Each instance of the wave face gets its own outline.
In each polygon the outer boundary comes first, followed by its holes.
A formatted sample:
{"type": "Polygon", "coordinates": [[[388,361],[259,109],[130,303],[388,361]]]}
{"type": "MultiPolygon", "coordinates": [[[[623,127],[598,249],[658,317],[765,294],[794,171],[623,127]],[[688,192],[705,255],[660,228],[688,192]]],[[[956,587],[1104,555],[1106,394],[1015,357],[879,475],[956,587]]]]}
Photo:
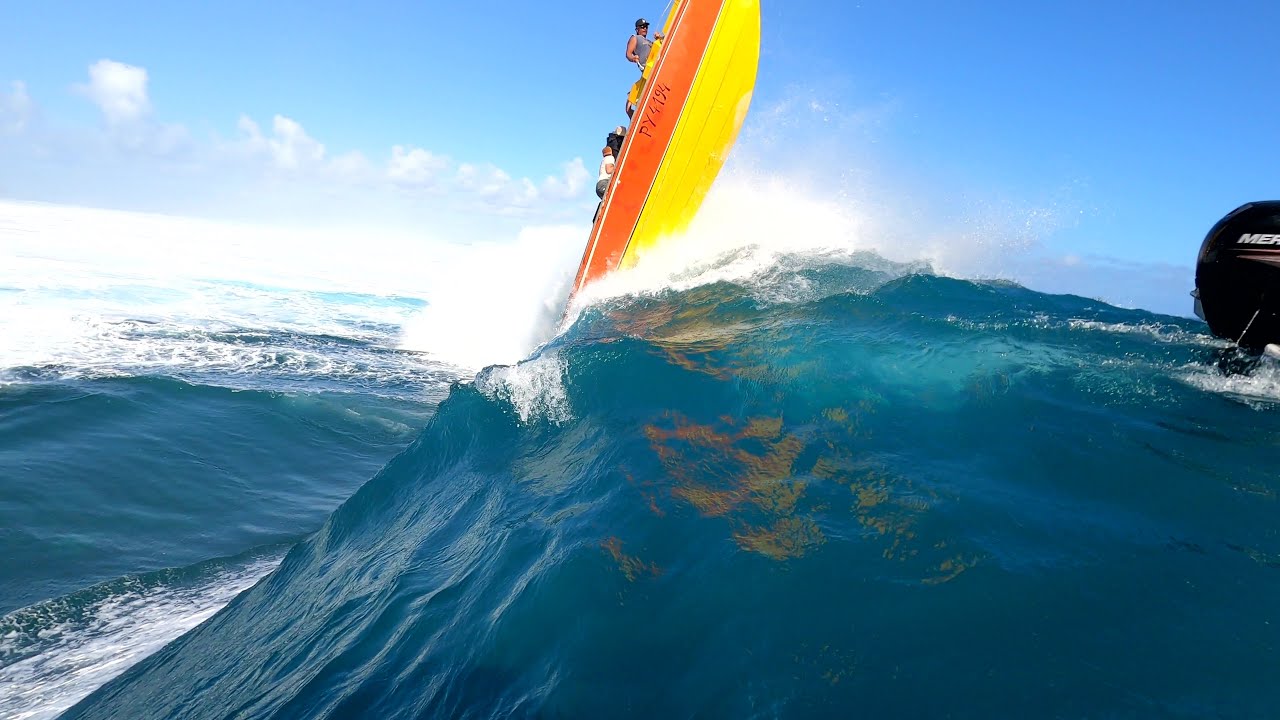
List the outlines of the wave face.
{"type": "Polygon", "coordinates": [[[1213,365],[1220,348],[1199,323],[1001,284],[976,284],[857,256],[837,261],[786,258],[759,278],[601,301],[583,311],[570,329],[518,366],[496,366],[453,388],[421,435],[329,517],[322,530],[292,548],[275,571],[204,623],[68,710],[67,718],[626,717],[820,717],[856,711],[869,717],[1264,716],[1280,701],[1274,662],[1279,644],[1280,542],[1275,533],[1280,375],[1264,366],[1245,378],[1223,376],[1213,365]]]}
{"type": "Polygon", "coordinates": [[[340,504],[416,437],[459,372],[431,355],[399,349],[402,327],[427,307],[422,291],[382,270],[340,261],[306,233],[282,238],[278,232],[135,214],[0,202],[0,587],[0,719],[29,720],[52,718],[137,661],[193,628],[273,570],[291,546],[314,533],[340,504]],[[335,263],[339,277],[324,277],[325,263],[335,263]]]}

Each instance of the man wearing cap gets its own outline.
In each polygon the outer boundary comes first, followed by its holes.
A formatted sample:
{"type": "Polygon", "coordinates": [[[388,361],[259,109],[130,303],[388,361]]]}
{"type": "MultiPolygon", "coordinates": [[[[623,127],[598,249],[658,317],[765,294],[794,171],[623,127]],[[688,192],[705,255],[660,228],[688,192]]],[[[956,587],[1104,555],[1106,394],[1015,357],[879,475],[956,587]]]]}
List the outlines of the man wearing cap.
{"type": "MultiPolygon", "coordinates": [[[[642,73],[653,43],[648,37],[649,22],[645,19],[640,17],[635,24],[635,33],[629,39],[626,50],[626,56],[629,61],[638,65],[642,73]]],[[[659,32],[654,36],[660,40],[664,36],[659,32]]]]}

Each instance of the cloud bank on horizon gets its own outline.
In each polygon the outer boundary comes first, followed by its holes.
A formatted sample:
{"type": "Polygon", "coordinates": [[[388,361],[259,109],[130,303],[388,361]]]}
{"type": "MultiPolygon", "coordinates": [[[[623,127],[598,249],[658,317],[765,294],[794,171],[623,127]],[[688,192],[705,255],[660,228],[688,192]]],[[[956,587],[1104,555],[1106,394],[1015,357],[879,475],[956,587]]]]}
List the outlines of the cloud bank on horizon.
{"type": "Polygon", "coordinates": [[[100,116],[100,124],[91,128],[65,125],[42,114],[23,80],[12,81],[8,91],[0,91],[0,156],[11,170],[27,169],[26,177],[0,175],[0,196],[78,204],[107,204],[159,212],[209,211],[210,207],[171,202],[173,194],[199,193],[206,186],[218,187],[230,181],[243,189],[259,182],[270,186],[271,192],[328,198],[338,194],[395,194],[401,201],[441,210],[465,210],[528,219],[558,220],[580,211],[590,176],[580,156],[560,163],[559,172],[539,180],[514,176],[489,160],[460,160],[414,145],[394,144],[383,157],[370,157],[358,150],[334,153],[296,119],[276,113],[267,124],[241,113],[230,138],[211,132],[203,138],[184,125],[159,121],[148,90],[148,69],[104,58],[88,67],[88,80],[71,85],[71,92],[93,104],[100,116]],[[134,193],[118,187],[105,196],[91,192],[80,198],[72,188],[52,189],[41,180],[64,173],[88,183],[109,183],[122,176],[133,180],[134,193]]]}
{"type": "MultiPolygon", "coordinates": [[[[240,113],[230,136],[161,120],[150,95],[148,69],[103,58],[88,66],[86,78],[69,86],[70,92],[96,109],[97,123],[77,125],[44,115],[22,79],[0,91],[0,197],[74,205],[309,226],[342,224],[402,229],[429,228],[436,236],[485,240],[515,237],[522,227],[585,222],[595,204],[590,174],[580,156],[561,163],[557,172],[538,179],[514,176],[489,159],[453,159],[449,154],[409,144],[394,144],[378,157],[356,150],[334,152],[296,119],[277,112],[266,123],[240,113]]],[[[1046,209],[1031,201],[992,209],[966,196],[937,241],[937,252],[924,252],[940,272],[957,272],[960,276],[1011,279],[1038,290],[1085,295],[1127,306],[1186,316],[1185,290],[1190,287],[1191,268],[1167,263],[1142,264],[1090,254],[1050,251],[1042,241],[1062,228],[1071,209],[1046,209]]],[[[758,105],[740,143],[749,146],[742,174],[751,175],[753,164],[777,164],[786,178],[766,172],[755,184],[787,189],[809,186],[809,197],[835,205],[853,203],[901,228],[913,225],[904,210],[922,199],[872,170],[877,158],[858,154],[874,144],[874,131],[902,110],[896,98],[882,99],[870,107],[846,109],[802,93],[758,105]],[[856,171],[839,170],[843,187],[833,194],[822,169],[836,156],[861,168],[856,171]],[[797,146],[791,131],[809,122],[827,129],[804,128],[809,144],[797,146]]],[[[737,183],[740,201],[759,206],[762,198],[737,183]]],[[[891,254],[896,240],[886,233],[884,249],[891,254]]],[[[948,211],[935,205],[929,209],[937,219],[948,211]]]]}

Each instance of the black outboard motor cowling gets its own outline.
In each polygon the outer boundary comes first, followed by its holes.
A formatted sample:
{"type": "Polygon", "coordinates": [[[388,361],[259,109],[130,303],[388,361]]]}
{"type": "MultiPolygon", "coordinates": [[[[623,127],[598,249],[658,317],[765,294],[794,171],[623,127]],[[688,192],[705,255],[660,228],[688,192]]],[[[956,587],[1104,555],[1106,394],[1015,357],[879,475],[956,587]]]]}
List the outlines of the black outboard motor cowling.
{"type": "Polygon", "coordinates": [[[1214,335],[1234,342],[1247,350],[1261,350],[1269,343],[1280,343],[1280,201],[1262,201],[1245,204],[1233,211],[1213,226],[1203,242],[1198,258],[1196,272],[1195,311],[1208,325],[1214,335]]]}

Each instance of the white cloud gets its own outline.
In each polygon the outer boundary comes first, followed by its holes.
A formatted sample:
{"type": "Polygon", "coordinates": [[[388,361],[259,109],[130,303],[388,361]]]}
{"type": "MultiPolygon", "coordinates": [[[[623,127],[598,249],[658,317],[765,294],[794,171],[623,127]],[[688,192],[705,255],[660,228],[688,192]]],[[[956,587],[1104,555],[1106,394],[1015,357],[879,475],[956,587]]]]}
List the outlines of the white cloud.
{"type": "Polygon", "coordinates": [[[105,130],[100,138],[114,151],[123,150],[133,154],[182,160],[194,147],[187,129],[183,125],[161,123],[152,119],[152,107],[147,88],[148,74],[146,69],[103,58],[89,66],[89,83],[73,85],[73,90],[95,104],[102,114],[105,130]]]}
{"type": "Polygon", "coordinates": [[[582,193],[591,177],[580,157],[563,164],[561,176],[548,176],[539,184],[528,178],[514,178],[505,171],[490,164],[460,164],[453,178],[455,189],[476,195],[484,205],[502,214],[526,214],[541,203],[551,203],[572,200],[582,193]]]}
{"type": "Polygon", "coordinates": [[[20,133],[25,129],[33,111],[33,104],[22,81],[14,81],[11,85],[12,93],[0,93],[0,132],[20,133]]]}
{"type": "Polygon", "coordinates": [[[278,165],[285,168],[295,168],[304,163],[321,161],[325,154],[324,145],[310,137],[298,122],[277,114],[273,119],[273,129],[274,137],[269,142],[274,157],[278,165]]]}
{"type": "Polygon", "coordinates": [[[157,124],[147,124],[137,136],[131,147],[138,150],[142,150],[158,156],[174,156],[188,151],[191,146],[191,138],[186,128],[181,125],[157,124]]]}
{"type": "Polygon", "coordinates": [[[511,185],[511,176],[504,171],[490,164],[476,165],[468,163],[462,163],[458,168],[455,178],[455,182],[460,189],[478,194],[483,197],[492,197],[501,193],[511,185]]]}
{"type": "Polygon", "coordinates": [[[267,149],[266,142],[257,123],[247,116],[242,114],[237,121],[237,128],[244,137],[242,142],[251,149],[267,149]]]}
{"type": "Polygon", "coordinates": [[[264,158],[273,168],[284,170],[306,169],[314,172],[309,177],[333,183],[415,187],[429,187],[464,200],[468,196],[490,210],[502,214],[527,214],[542,202],[552,203],[573,200],[584,191],[591,177],[580,157],[562,164],[562,174],[547,177],[539,184],[528,178],[516,178],[491,163],[461,163],[450,173],[451,160],[444,156],[416,146],[394,145],[386,162],[376,164],[357,151],[329,159],[323,144],[311,137],[297,120],[278,115],[273,118],[271,135],[264,134],[257,122],[247,116],[241,116],[238,122],[239,138],[226,147],[242,156],[264,158]]]}
{"type": "Polygon", "coordinates": [[[544,180],[542,190],[549,198],[563,200],[572,199],[581,194],[591,178],[581,158],[577,158],[562,165],[563,175],[559,177],[549,177],[544,180]]]}
{"type": "Polygon", "coordinates": [[[528,178],[522,178],[512,198],[513,204],[520,206],[527,206],[539,199],[541,193],[538,187],[528,178]]]}
{"type": "Polygon", "coordinates": [[[0,148],[10,160],[0,170],[0,181],[16,181],[29,175],[21,164],[46,163],[54,172],[60,164],[67,173],[46,172],[44,189],[28,185],[28,194],[36,200],[46,195],[161,209],[189,202],[188,198],[224,198],[210,201],[253,205],[258,195],[249,189],[257,179],[270,184],[272,197],[321,198],[345,197],[349,207],[394,207],[407,202],[403,189],[429,189],[439,208],[507,216],[562,218],[587,196],[593,176],[580,157],[560,164],[556,172],[524,178],[488,162],[458,163],[441,152],[410,144],[390,144],[389,152],[332,151],[296,119],[276,113],[269,123],[240,114],[232,137],[196,138],[184,125],[159,122],[161,108],[149,97],[149,69],[103,58],[87,66],[87,79],[72,86],[73,92],[91,102],[102,118],[95,126],[39,123],[39,112],[22,81],[0,89],[0,148]],[[82,188],[69,187],[64,178],[81,178],[82,188]],[[135,178],[130,183],[117,184],[118,177],[135,178]]]}
{"type": "Polygon", "coordinates": [[[90,83],[76,86],[76,90],[87,97],[98,106],[109,126],[125,125],[142,120],[150,114],[151,107],[147,92],[148,73],[144,68],[128,65],[103,58],[89,67],[90,83]]]}
{"type": "Polygon", "coordinates": [[[422,185],[431,182],[442,171],[448,167],[448,160],[420,148],[408,148],[397,144],[392,150],[392,156],[387,168],[387,177],[394,182],[407,185],[422,185]]]}
{"type": "Polygon", "coordinates": [[[490,164],[475,165],[465,163],[460,165],[454,177],[454,189],[473,195],[489,210],[505,215],[527,214],[528,210],[535,205],[541,194],[539,188],[528,178],[515,179],[505,171],[490,164]]]}
{"type": "Polygon", "coordinates": [[[337,179],[355,183],[365,182],[374,176],[376,172],[373,163],[362,153],[358,151],[352,151],[336,157],[329,161],[328,168],[331,176],[337,179]]]}
{"type": "Polygon", "coordinates": [[[325,148],[323,144],[310,137],[300,123],[290,118],[276,114],[273,119],[271,137],[264,136],[256,122],[243,114],[237,123],[243,137],[240,144],[252,154],[263,154],[269,157],[276,168],[292,170],[320,163],[325,157],[325,148]]]}

